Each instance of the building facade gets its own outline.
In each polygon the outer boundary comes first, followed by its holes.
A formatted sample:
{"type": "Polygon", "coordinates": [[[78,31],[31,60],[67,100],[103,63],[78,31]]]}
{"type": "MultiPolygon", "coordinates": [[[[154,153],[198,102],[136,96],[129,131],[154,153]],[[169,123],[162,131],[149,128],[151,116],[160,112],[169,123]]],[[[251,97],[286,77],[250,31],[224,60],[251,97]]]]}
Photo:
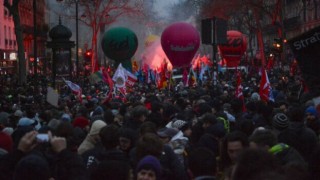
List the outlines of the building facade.
{"type": "Polygon", "coordinates": [[[0,0],[0,75],[12,73],[16,71],[17,61],[17,47],[16,38],[14,30],[14,25],[13,20],[11,15],[10,17],[9,11],[4,7],[3,2],[5,0],[0,0]]]}
{"type": "MultiPolygon", "coordinates": [[[[33,17],[34,15],[34,11],[33,6],[34,0],[20,0],[19,7],[19,11],[21,23],[23,30],[23,42],[25,50],[25,56],[27,64],[27,70],[30,74],[34,73],[34,59],[35,61],[34,54],[34,21],[33,17]]],[[[37,72],[41,74],[44,70],[46,66],[46,60],[45,56],[46,52],[45,44],[47,40],[47,33],[49,29],[47,24],[45,20],[46,14],[46,9],[45,0],[36,0],[36,26],[37,34],[36,32],[37,48],[37,72]]]]}
{"type": "MultiPolygon", "coordinates": [[[[17,45],[14,25],[13,18],[3,4],[4,0],[0,0],[0,74],[7,74],[16,73],[18,68],[17,45]]],[[[34,39],[33,2],[35,0],[20,0],[19,5],[19,10],[20,20],[23,30],[23,42],[25,50],[25,54],[27,70],[28,73],[32,73],[34,69],[33,65],[34,57],[34,39]]],[[[37,68],[39,72],[43,71],[45,52],[46,52],[45,43],[47,39],[48,26],[45,21],[45,0],[36,0],[36,13],[37,21],[36,19],[37,29],[37,56],[39,67],[37,68]]],[[[10,4],[13,0],[9,0],[10,4]]]]}

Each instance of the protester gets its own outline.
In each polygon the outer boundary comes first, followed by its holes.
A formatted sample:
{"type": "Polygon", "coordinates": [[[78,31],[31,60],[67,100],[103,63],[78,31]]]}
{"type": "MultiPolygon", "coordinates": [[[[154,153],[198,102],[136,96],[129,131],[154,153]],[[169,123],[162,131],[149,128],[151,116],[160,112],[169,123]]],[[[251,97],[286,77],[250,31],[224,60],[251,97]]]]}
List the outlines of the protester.
{"type": "Polygon", "coordinates": [[[100,120],[95,120],[97,121],[94,121],[90,129],[89,133],[86,137],[84,141],[83,141],[78,149],[78,154],[83,154],[84,152],[89,150],[95,147],[96,144],[100,141],[99,134],[100,130],[105,126],[107,125],[104,121],[100,120]]]}
{"type": "MultiPolygon", "coordinates": [[[[312,178],[317,180],[318,162],[318,123],[319,117],[312,99],[305,94],[298,99],[293,98],[289,87],[296,84],[295,77],[279,81],[286,72],[280,69],[270,71],[270,81],[275,101],[266,100],[259,94],[259,73],[242,74],[244,99],[240,101],[234,97],[235,83],[234,73],[228,72],[218,75],[217,86],[212,86],[210,76],[208,81],[188,86],[180,85],[176,88],[174,84],[169,87],[161,89],[156,88],[155,83],[136,82],[132,87],[127,87],[127,93],[121,94],[116,89],[110,90],[110,86],[102,80],[98,83],[90,83],[87,76],[72,79],[82,88],[82,100],[67,86],[57,84],[57,90],[59,97],[58,105],[52,105],[46,102],[45,96],[48,85],[46,81],[28,77],[28,84],[16,86],[13,82],[4,84],[0,91],[0,153],[0,179],[24,178],[33,177],[35,171],[41,171],[37,177],[61,179],[119,179],[138,178],[138,172],[144,169],[138,164],[146,157],[153,156],[155,161],[154,167],[145,169],[151,177],[163,179],[190,179],[194,178],[203,179],[207,177],[211,179],[229,178],[234,179],[277,179],[286,178],[297,179],[304,171],[288,169],[281,169],[285,174],[279,173],[278,168],[282,168],[277,155],[294,148],[300,153],[308,167],[312,178]],[[20,149],[22,142],[26,143],[25,135],[31,132],[35,134],[45,134],[50,131],[55,135],[51,139],[58,138],[57,144],[47,143],[32,143],[28,146],[31,152],[22,153],[20,149]],[[279,142],[269,143],[274,137],[260,138],[254,129],[261,126],[277,133],[279,142]],[[265,152],[249,150],[245,153],[250,135],[252,142],[265,152]],[[213,155],[219,164],[217,169],[214,160],[207,162],[213,155]],[[54,150],[56,146],[63,147],[62,151],[58,152],[54,150]],[[41,82],[41,87],[35,86],[36,82],[41,82]],[[295,104],[299,105],[302,109],[296,109],[295,104]],[[7,135],[11,135],[12,143],[10,139],[7,135]],[[27,176],[24,172],[31,172],[27,176]],[[183,162],[179,156],[183,157],[183,162]]],[[[301,162],[298,156],[290,156],[290,162],[301,162]]]]}
{"type": "Polygon", "coordinates": [[[139,161],[139,162],[136,169],[136,180],[160,180],[162,175],[162,169],[161,165],[159,161],[156,157],[149,155],[148,155],[139,161]]]}
{"type": "Polygon", "coordinates": [[[216,160],[216,156],[213,152],[206,148],[197,148],[192,151],[191,152],[188,158],[188,162],[190,171],[191,171],[192,179],[199,180],[215,180],[216,178],[217,164],[216,160]]]}

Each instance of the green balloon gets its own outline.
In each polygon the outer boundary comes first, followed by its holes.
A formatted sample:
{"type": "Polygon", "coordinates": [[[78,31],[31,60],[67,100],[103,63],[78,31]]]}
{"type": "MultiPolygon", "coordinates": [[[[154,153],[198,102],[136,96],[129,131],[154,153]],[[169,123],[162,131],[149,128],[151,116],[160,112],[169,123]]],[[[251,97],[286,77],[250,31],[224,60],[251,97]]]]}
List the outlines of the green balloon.
{"type": "Polygon", "coordinates": [[[138,45],[138,40],[136,35],[134,32],[127,28],[121,27],[115,27],[117,28],[112,28],[106,32],[103,36],[102,41],[101,43],[104,54],[109,58],[116,61],[118,63],[122,62],[120,61],[130,60],[131,58],[135,53],[137,49],[138,45]]]}

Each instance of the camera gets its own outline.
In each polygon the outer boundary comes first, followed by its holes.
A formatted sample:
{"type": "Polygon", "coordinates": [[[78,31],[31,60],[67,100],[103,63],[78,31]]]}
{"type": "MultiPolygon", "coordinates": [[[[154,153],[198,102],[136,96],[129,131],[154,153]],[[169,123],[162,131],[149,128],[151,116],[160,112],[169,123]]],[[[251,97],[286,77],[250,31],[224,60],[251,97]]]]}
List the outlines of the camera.
{"type": "Polygon", "coordinates": [[[37,142],[44,143],[45,142],[49,142],[49,138],[48,134],[37,134],[36,138],[37,140],[37,142]]]}

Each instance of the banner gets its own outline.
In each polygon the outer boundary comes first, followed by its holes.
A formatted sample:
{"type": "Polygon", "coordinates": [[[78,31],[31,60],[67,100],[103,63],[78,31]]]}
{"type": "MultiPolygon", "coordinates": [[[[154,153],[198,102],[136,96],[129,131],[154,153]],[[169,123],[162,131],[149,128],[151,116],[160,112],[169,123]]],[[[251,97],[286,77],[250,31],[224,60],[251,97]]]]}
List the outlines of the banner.
{"type": "Polygon", "coordinates": [[[309,91],[313,97],[319,96],[320,94],[320,72],[319,74],[320,66],[320,26],[319,26],[296,37],[289,40],[288,42],[293,53],[297,61],[299,66],[302,73],[302,76],[305,82],[308,87],[309,91]]]}
{"type": "Polygon", "coordinates": [[[56,107],[58,107],[58,103],[59,97],[58,91],[57,93],[52,87],[48,87],[47,90],[47,92],[46,101],[50,104],[56,107]]]}

